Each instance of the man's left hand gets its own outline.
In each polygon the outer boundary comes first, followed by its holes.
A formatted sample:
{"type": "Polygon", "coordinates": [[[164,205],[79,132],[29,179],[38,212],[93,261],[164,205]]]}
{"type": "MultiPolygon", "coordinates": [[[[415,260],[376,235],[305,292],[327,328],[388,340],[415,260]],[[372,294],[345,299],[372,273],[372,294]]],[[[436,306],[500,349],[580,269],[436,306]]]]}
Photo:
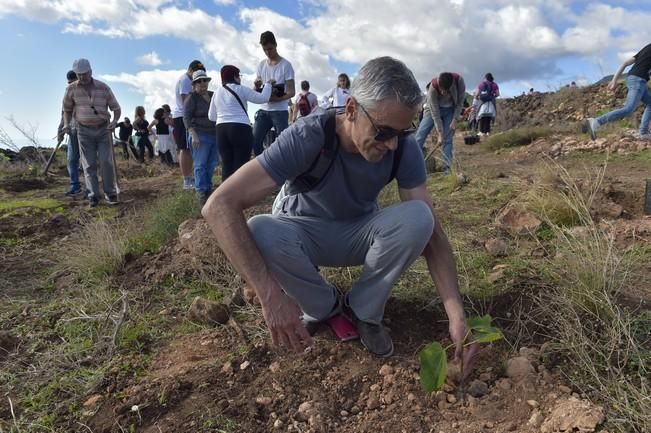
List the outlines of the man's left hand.
{"type": "Polygon", "coordinates": [[[116,127],[116,123],[114,122],[110,122],[107,127],[107,129],[113,131],[116,127]]]}
{"type": "Polygon", "coordinates": [[[456,129],[456,119],[453,119],[450,124],[450,128],[449,128],[450,130],[455,131],[456,129]]]}
{"type": "Polygon", "coordinates": [[[463,359],[463,379],[465,380],[472,372],[474,368],[474,358],[479,348],[479,344],[474,344],[464,347],[464,340],[468,340],[472,338],[472,335],[466,325],[465,321],[450,322],[449,329],[450,335],[453,342],[456,346],[454,358],[454,362],[458,362],[463,359]]]}

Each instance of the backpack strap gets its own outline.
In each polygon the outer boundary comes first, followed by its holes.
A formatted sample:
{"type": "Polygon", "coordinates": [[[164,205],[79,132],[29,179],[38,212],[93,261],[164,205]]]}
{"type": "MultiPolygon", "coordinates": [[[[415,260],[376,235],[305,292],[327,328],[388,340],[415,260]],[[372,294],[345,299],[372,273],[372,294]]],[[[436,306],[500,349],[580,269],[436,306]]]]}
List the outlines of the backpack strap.
{"type": "Polygon", "coordinates": [[[224,83],[222,86],[233,95],[237,100],[239,104],[242,108],[246,114],[248,119],[248,113],[241,100],[237,93],[235,92],[224,83]]]}
{"type": "Polygon", "coordinates": [[[309,191],[318,186],[326,176],[330,170],[336,158],[340,144],[336,138],[336,110],[327,110],[323,127],[325,139],[321,150],[308,169],[302,174],[298,176],[293,180],[286,183],[286,191],[288,195],[293,195],[309,191]]]}

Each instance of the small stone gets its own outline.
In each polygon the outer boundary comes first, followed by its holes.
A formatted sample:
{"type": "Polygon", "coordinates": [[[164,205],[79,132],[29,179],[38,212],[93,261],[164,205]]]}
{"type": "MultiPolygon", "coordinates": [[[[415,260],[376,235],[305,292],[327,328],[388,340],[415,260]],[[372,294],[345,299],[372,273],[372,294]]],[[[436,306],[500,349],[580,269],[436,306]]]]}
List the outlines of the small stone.
{"type": "Polygon", "coordinates": [[[447,394],[446,401],[451,404],[455,404],[457,402],[457,398],[452,394],[447,394]]]}
{"type": "Polygon", "coordinates": [[[349,416],[349,412],[345,411],[347,410],[343,410],[339,412],[342,417],[347,417],[349,416]]]}
{"type": "Polygon", "coordinates": [[[367,409],[372,410],[378,409],[380,406],[380,402],[378,396],[374,393],[370,393],[369,396],[368,400],[366,405],[367,409]]]}
{"type": "Polygon", "coordinates": [[[488,385],[484,382],[480,380],[473,380],[467,389],[468,393],[474,397],[478,398],[488,394],[489,390],[488,385]]]}
{"type": "Polygon", "coordinates": [[[448,409],[450,405],[446,402],[448,401],[439,401],[437,404],[438,409],[440,410],[444,410],[448,409]]]}
{"type": "Polygon", "coordinates": [[[89,407],[94,405],[105,398],[100,394],[93,394],[83,403],[83,407],[89,407]]]}
{"type": "Polygon", "coordinates": [[[521,380],[529,376],[534,373],[534,368],[530,361],[526,357],[521,356],[512,358],[507,361],[507,366],[506,373],[508,377],[516,381],[521,380]]]}
{"type": "Polygon", "coordinates": [[[544,416],[542,414],[539,410],[535,410],[528,421],[528,424],[534,427],[540,427],[544,420],[544,416]]]}
{"type": "Polygon", "coordinates": [[[570,394],[572,393],[572,389],[569,387],[564,385],[560,385],[559,388],[560,391],[566,394],[570,394]]]}
{"type": "Polygon", "coordinates": [[[481,373],[479,377],[479,380],[486,382],[490,382],[491,381],[493,377],[491,373],[481,373]]]}
{"type": "Polygon", "coordinates": [[[223,365],[223,366],[221,370],[222,373],[228,374],[232,374],[234,370],[231,362],[229,361],[223,365]]]}
{"type": "Polygon", "coordinates": [[[359,407],[355,405],[355,406],[352,407],[350,411],[351,414],[356,415],[360,413],[361,411],[359,407]]]}
{"type": "Polygon", "coordinates": [[[282,420],[278,419],[276,419],[273,425],[273,427],[277,429],[282,428],[284,424],[282,420]]]}
{"type": "Polygon", "coordinates": [[[490,239],[485,242],[484,246],[487,252],[492,256],[497,257],[504,256],[507,254],[507,250],[508,246],[506,242],[500,239],[490,239]]]}
{"type": "Polygon", "coordinates": [[[380,390],[380,385],[376,384],[373,384],[372,386],[371,384],[370,391],[375,392],[380,390]]]}
{"type": "Polygon", "coordinates": [[[272,401],[271,397],[262,396],[258,396],[255,400],[256,403],[262,406],[268,406],[272,401]]]}
{"type": "Polygon", "coordinates": [[[313,407],[311,402],[307,401],[302,403],[301,403],[298,408],[298,412],[303,414],[310,410],[313,407]]]}
{"type": "Polygon", "coordinates": [[[535,400],[528,400],[526,401],[529,406],[533,408],[537,408],[539,407],[539,403],[535,400]]]}
{"type": "Polygon", "coordinates": [[[407,401],[410,402],[414,401],[416,398],[416,396],[412,393],[408,393],[407,397],[407,401]]]}
{"type": "Polygon", "coordinates": [[[244,370],[248,368],[250,366],[250,362],[249,361],[245,361],[239,365],[240,369],[240,370],[244,370]]]}
{"type": "Polygon", "coordinates": [[[394,370],[393,367],[387,364],[385,364],[380,368],[379,373],[382,376],[386,376],[392,374],[394,370]]]}
{"type": "Polygon", "coordinates": [[[197,296],[194,299],[188,311],[188,317],[194,321],[212,324],[223,324],[227,323],[230,317],[230,311],[226,305],[202,298],[197,296]]]}
{"type": "Polygon", "coordinates": [[[447,395],[449,395],[445,392],[440,390],[438,391],[436,391],[434,395],[434,399],[436,402],[441,401],[447,401],[447,395]]]}
{"type": "Polygon", "coordinates": [[[276,361],[271,364],[270,363],[269,369],[271,372],[272,373],[277,373],[280,369],[280,363],[276,361]]]}

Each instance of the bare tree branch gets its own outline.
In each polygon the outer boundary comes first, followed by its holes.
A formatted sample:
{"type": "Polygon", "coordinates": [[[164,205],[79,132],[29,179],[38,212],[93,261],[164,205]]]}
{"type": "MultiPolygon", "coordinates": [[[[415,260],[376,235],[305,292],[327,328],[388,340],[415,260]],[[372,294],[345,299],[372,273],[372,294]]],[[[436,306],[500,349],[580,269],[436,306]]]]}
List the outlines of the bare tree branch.
{"type": "Polygon", "coordinates": [[[25,138],[36,148],[36,152],[39,157],[44,165],[48,163],[45,157],[40,151],[39,149],[41,146],[37,138],[37,134],[38,126],[34,125],[29,122],[25,125],[18,123],[12,115],[5,117],[17,131],[18,130],[24,138],[25,138]]]}

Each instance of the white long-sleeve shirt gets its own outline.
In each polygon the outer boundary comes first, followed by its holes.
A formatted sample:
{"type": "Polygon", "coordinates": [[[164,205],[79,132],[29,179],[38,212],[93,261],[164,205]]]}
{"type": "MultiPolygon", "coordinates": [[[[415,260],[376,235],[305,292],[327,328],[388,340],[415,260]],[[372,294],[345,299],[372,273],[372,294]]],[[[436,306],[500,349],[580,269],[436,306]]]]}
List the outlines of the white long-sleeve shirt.
{"type": "MultiPolygon", "coordinates": [[[[250,125],[250,121],[248,116],[248,112],[243,109],[234,95],[222,86],[215,91],[211,100],[208,116],[210,120],[216,121],[216,124],[227,123],[241,123],[250,125]]],[[[266,82],[261,93],[242,85],[228,82],[227,86],[239,96],[245,109],[248,110],[248,106],[247,101],[257,104],[262,104],[268,102],[271,95],[272,85],[266,82]]]]}
{"type": "Polygon", "coordinates": [[[336,87],[329,90],[326,94],[322,96],[321,103],[322,108],[326,109],[332,107],[341,107],[345,105],[347,99],[350,94],[350,90],[336,87]]]}

